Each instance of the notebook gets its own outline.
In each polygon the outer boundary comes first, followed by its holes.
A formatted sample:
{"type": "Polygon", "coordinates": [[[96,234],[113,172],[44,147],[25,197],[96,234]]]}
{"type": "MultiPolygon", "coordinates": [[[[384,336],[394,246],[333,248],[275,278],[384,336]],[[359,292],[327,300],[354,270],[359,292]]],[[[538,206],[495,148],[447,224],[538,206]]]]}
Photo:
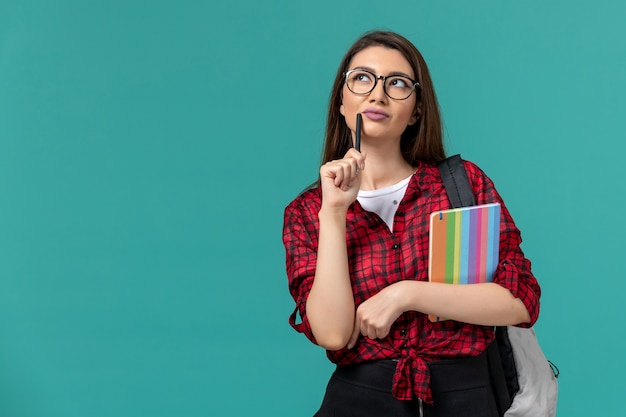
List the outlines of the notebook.
{"type": "MultiPolygon", "coordinates": [[[[429,254],[429,281],[456,284],[466,284],[492,282],[498,264],[500,231],[500,203],[495,203],[433,212],[430,219],[429,254]]],[[[430,321],[440,321],[446,319],[430,315],[430,321]]]]}

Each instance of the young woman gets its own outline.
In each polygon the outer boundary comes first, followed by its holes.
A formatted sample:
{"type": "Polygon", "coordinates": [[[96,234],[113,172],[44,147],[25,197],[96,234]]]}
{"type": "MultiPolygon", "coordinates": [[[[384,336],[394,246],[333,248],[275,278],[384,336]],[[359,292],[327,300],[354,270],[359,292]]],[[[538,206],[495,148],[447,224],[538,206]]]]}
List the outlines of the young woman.
{"type": "Polygon", "coordinates": [[[407,39],[395,33],[378,31],[365,34],[349,49],[339,66],[331,94],[323,158],[318,184],[299,195],[285,210],[283,237],[290,291],[297,305],[289,321],[295,329],[326,349],[329,359],[337,365],[317,416],[455,416],[490,417],[498,415],[489,382],[484,351],[494,339],[494,325],[533,325],[538,316],[540,288],[523,253],[520,234],[491,180],[474,164],[463,161],[478,204],[498,202],[502,205],[499,262],[493,283],[474,285],[449,285],[428,282],[428,250],[429,214],[451,207],[435,162],[445,158],[439,109],[427,66],[418,50],[407,39]],[[354,148],[357,112],[363,116],[360,152],[354,148]],[[440,322],[429,322],[428,314],[449,318],[440,322]]]}

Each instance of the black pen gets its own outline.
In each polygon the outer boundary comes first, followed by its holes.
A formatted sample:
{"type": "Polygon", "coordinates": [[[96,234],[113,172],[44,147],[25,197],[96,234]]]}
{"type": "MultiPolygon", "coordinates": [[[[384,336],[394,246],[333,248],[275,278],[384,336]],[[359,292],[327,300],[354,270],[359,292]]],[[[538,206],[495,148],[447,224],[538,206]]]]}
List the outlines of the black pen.
{"type": "Polygon", "coordinates": [[[361,132],[362,119],[362,115],[359,113],[357,113],[356,118],[356,132],[355,145],[355,149],[360,152],[361,132]]]}

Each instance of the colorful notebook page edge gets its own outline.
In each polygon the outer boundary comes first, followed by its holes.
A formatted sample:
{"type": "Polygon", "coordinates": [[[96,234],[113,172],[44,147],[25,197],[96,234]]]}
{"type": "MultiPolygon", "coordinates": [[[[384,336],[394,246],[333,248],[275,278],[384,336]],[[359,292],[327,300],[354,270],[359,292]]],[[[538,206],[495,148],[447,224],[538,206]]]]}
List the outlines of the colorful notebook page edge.
{"type": "Polygon", "coordinates": [[[482,283],[486,282],[487,278],[487,273],[486,275],[487,267],[486,263],[487,261],[488,241],[489,211],[488,207],[480,208],[479,217],[479,231],[480,229],[479,238],[479,247],[480,251],[479,260],[478,278],[478,282],[482,283]]]}
{"type": "Polygon", "coordinates": [[[456,238],[457,224],[459,224],[459,212],[454,212],[446,214],[447,222],[445,222],[446,236],[446,251],[445,260],[446,268],[443,282],[448,283],[455,283],[456,272],[458,269],[456,265],[456,259],[457,255],[456,246],[457,240],[456,238]]]}
{"type": "Polygon", "coordinates": [[[462,222],[461,229],[461,237],[460,241],[461,247],[460,265],[459,284],[467,284],[469,277],[469,261],[470,239],[470,225],[469,216],[465,215],[462,222]]]}

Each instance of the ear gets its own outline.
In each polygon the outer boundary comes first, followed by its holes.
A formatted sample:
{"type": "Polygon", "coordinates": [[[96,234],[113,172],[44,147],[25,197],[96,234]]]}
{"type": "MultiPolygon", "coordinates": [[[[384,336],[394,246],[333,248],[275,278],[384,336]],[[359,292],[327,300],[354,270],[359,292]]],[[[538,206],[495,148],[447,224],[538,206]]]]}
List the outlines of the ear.
{"type": "Polygon", "coordinates": [[[344,106],[345,105],[341,104],[340,109],[339,109],[341,114],[345,117],[345,111],[344,106]]]}
{"type": "Polygon", "coordinates": [[[421,107],[418,107],[411,117],[409,121],[409,125],[412,125],[416,123],[421,117],[421,107]]]}

